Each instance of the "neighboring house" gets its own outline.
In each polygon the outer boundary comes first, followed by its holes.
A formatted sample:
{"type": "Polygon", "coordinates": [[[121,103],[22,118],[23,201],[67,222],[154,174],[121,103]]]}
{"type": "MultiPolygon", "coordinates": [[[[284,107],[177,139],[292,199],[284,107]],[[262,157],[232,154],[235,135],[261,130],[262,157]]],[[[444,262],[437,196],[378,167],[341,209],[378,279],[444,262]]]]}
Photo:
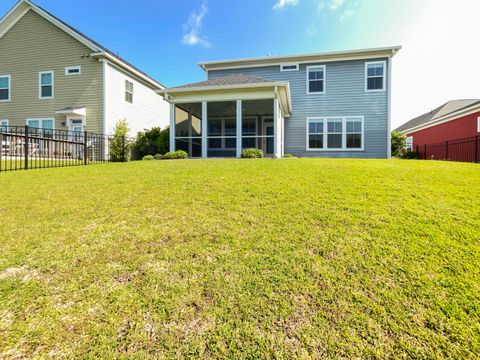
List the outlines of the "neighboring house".
{"type": "Polygon", "coordinates": [[[409,121],[396,129],[406,135],[407,139],[407,148],[414,149],[430,144],[465,138],[475,137],[480,135],[480,99],[470,99],[466,100],[452,100],[433,110],[409,121]]]}
{"type": "Polygon", "coordinates": [[[388,47],[383,48],[288,56],[272,56],[257,58],[204,62],[200,64],[208,77],[205,81],[158,91],[170,102],[171,150],[180,149],[186,150],[192,157],[239,157],[243,148],[260,148],[269,156],[281,157],[286,153],[303,157],[390,158],[390,122],[391,60],[401,47],[388,47]]]}
{"type": "Polygon", "coordinates": [[[77,30],[28,0],[20,0],[0,21],[0,120],[2,126],[21,126],[28,125],[32,127],[101,133],[111,133],[118,120],[126,118],[134,136],[136,131],[155,126],[165,127],[168,123],[169,115],[169,105],[155,92],[164,88],[161,84],[138,69],[77,30]]]}

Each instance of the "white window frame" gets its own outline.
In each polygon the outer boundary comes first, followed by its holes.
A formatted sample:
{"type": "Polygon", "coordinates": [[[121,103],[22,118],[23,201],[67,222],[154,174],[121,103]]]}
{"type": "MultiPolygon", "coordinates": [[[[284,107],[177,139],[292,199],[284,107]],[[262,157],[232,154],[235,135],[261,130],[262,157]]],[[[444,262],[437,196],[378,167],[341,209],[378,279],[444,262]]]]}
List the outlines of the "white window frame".
{"type": "Polygon", "coordinates": [[[477,132],[480,132],[480,117],[478,117],[477,120],[477,132]]]}
{"type": "Polygon", "coordinates": [[[8,128],[7,129],[8,131],[9,121],[8,119],[1,119],[0,122],[0,130],[4,127],[8,128]]]}
{"type": "Polygon", "coordinates": [[[26,125],[30,127],[29,122],[32,121],[38,121],[42,123],[42,127],[40,127],[40,129],[44,129],[43,126],[43,121],[52,121],[53,127],[52,125],[52,129],[47,129],[50,130],[55,130],[55,119],[53,118],[29,118],[27,119],[26,120],[26,125]]]}
{"type": "Polygon", "coordinates": [[[125,79],[124,88],[125,86],[124,99],[126,103],[133,104],[134,100],[134,82],[128,79],[125,79]],[[132,90],[131,92],[127,90],[127,82],[131,84],[132,84],[132,90]],[[126,94],[128,94],[126,93],[131,94],[132,100],[131,102],[127,100],[126,94]]]}
{"type": "Polygon", "coordinates": [[[306,69],[306,91],[307,95],[318,95],[325,94],[326,92],[326,77],[327,79],[326,65],[313,65],[311,66],[307,66],[306,69]],[[322,68],[323,70],[323,91],[319,92],[310,92],[309,89],[309,85],[310,81],[309,76],[310,69],[314,69],[312,68],[322,68]]]}
{"type": "Polygon", "coordinates": [[[409,136],[407,137],[406,137],[405,141],[405,145],[407,150],[413,150],[413,136],[409,136]]]}
{"type": "MultiPolygon", "coordinates": [[[[0,78],[8,78],[8,99],[0,100],[0,102],[7,102],[11,101],[11,90],[12,86],[11,81],[11,75],[0,75],[0,78]]],[[[2,89],[4,89],[3,87],[2,89]]]]}
{"type": "Polygon", "coordinates": [[[66,76],[70,76],[81,75],[81,66],[68,66],[70,67],[65,67],[65,74],[66,76]],[[72,73],[69,72],[72,70],[77,70],[78,68],[78,72],[72,73]]]}
{"type": "Polygon", "coordinates": [[[364,80],[365,84],[365,92],[384,92],[386,91],[386,87],[387,67],[387,62],[385,61],[374,61],[372,62],[366,62],[365,65],[365,76],[364,80]],[[371,65],[377,65],[380,64],[383,66],[382,89],[368,89],[368,77],[369,79],[368,72],[368,66],[371,65]]]}
{"type": "Polygon", "coordinates": [[[365,139],[364,116],[339,116],[317,117],[306,117],[306,150],[309,151],[332,152],[353,152],[364,151],[364,137],[365,139]],[[347,133],[347,129],[346,124],[348,120],[356,120],[361,121],[361,140],[362,144],[361,148],[347,148],[346,137],[347,133]],[[328,120],[332,120],[335,119],[342,119],[342,148],[328,148],[328,120]],[[324,125],[323,132],[323,148],[309,148],[309,125],[311,121],[322,121],[324,125]]]}
{"type": "Polygon", "coordinates": [[[297,63],[284,63],[280,65],[280,71],[283,72],[299,71],[299,64],[297,63]],[[293,66],[296,68],[288,69],[284,69],[284,66],[293,66]]]}
{"type": "Polygon", "coordinates": [[[39,99],[41,100],[54,99],[54,87],[55,89],[54,82],[55,84],[54,75],[54,71],[41,71],[43,72],[39,72],[39,78],[38,76],[39,84],[39,99]],[[51,74],[52,78],[52,85],[51,83],[52,89],[52,95],[49,97],[42,97],[42,82],[41,84],[42,75],[44,75],[45,74],[51,74]]]}

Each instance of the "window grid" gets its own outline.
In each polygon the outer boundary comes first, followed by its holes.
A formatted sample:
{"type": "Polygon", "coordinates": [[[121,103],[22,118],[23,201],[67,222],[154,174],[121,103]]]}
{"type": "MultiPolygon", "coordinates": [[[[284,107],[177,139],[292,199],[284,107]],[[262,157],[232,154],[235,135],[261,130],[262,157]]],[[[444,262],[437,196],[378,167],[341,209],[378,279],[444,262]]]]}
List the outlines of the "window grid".
{"type": "Polygon", "coordinates": [[[125,80],[125,101],[130,103],[134,103],[133,102],[134,84],[131,82],[127,80],[125,80]]]}
{"type": "Polygon", "coordinates": [[[69,76],[72,75],[80,75],[81,73],[81,67],[79,66],[72,66],[70,67],[66,67],[65,70],[65,75],[69,76]]]}
{"type": "Polygon", "coordinates": [[[365,91],[370,92],[376,92],[385,90],[385,76],[386,62],[382,61],[383,62],[367,62],[365,65],[365,91]]]}
{"type": "Polygon", "coordinates": [[[364,120],[363,116],[350,116],[348,117],[329,117],[321,118],[317,117],[307,118],[307,151],[364,151],[364,128],[363,126],[364,120]],[[339,145],[341,147],[332,147],[339,145]]]}
{"type": "Polygon", "coordinates": [[[326,65],[321,65],[319,66],[311,66],[307,67],[307,94],[322,94],[326,92],[325,78],[326,78],[326,65]]]}
{"type": "Polygon", "coordinates": [[[0,101],[10,101],[11,85],[11,79],[10,75],[0,75],[0,101]]]}
{"type": "Polygon", "coordinates": [[[53,99],[54,97],[54,72],[52,71],[47,71],[45,72],[40,72],[39,75],[39,98],[42,99],[53,99]]]}

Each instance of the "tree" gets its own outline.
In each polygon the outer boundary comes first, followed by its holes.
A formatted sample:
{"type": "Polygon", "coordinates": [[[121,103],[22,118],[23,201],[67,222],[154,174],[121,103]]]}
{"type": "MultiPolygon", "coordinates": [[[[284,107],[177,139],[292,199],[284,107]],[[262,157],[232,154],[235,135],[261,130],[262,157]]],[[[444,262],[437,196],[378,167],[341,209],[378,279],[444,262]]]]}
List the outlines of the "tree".
{"type": "Polygon", "coordinates": [[[402,154],[406,147],[406,139],[405,135],[400,132],[396,130],[393,130],[391,134],[391,150],[392,156],[398,157],[402,154]]]}
{"type": "Polygon", "coordinates": [[[127,123],[126,118],[118,121],[114,128],[114,134],[110,141],[110,160],[113,162],[124,162],[130,160],[130,148],[131,146],[128,140],[128,134],[130,130],[127,123]]]}
{"type": "Polygon", "coordinates": [[[163,130],[159,127],[154,127],[150,129],[139,133],[138,133],[134,144],[133,145],[133,151],[135,159],[141,159],[147,155],[153,155],[160,154],[162,155],[169,151],[169,128],[163,129],[163,130]]]}

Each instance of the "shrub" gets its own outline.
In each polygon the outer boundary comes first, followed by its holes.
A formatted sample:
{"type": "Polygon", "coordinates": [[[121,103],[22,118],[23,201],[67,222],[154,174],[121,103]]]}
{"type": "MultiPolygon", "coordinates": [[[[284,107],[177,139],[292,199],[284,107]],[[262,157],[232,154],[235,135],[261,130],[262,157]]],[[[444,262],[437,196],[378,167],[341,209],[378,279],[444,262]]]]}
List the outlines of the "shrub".
{"type": "Polygon", "coordinates": [[[163,155],[161,154],[156,154],[152,157],[156,160],[160,160],[163,159],[163,155]]]}
{"type": "Polygon", "coordinates": [[[174,159],[186,159],[188,158],[188,154],[184,151],[182,150],[178,150],[174,152],[167,152],[167,153],[163,155],[163,159],[169,159],[167,160],[174,159]]]}
{"type": "Polygon", "coordinates": [[[134,159],[141,159],[144,155],[164,154],[168,151],[169,147],[169,128],[163,129],[156,127],[151,128],[151,129],[139,132],[137,134],[135,142],[133,145],[132,150],[134,159]]]}
{"type": "Polygon", "coordinates": [[[395,130],[391,132],[391,154],[396,157],[400,156],[403,150],[405,149],[406,145],[406,139],[405,135],[398,131],[395,130]]]}
{"type": "Polygon", "coordinates": [[[406,151],[401,154],[401,158],[404,159],[418,159],[418,155],[417,152],[409,150],[410,151],[406,151]]]}
{"type": "Polygon", "coordinates": [[[141,159],[144,160],[154,160],[154,156],[150,155],[146,155],[141,159]]]}
{"type": "Polygon", "coordinates": [[[110,160],[113,162],[122,162],[130,160],[130,153],[131,145],[127,137],[130,130],[128,127],[127,121],[124,119],[117,122],[114,129],[114,135],[110,142],[110,150],[109,148],[110,156],[110,160]]]}
{"type": "Polygon", "coordinates": [[[264,156],[262,149],[250,148],[248,149],[244,149],[241,154],[241,157],[244,158],[263,158],[264,156]]]}
{"type": "Polygon", "coordinates": [[[286,158],[292,158],[294,157],[290,154],[286,153],[286,155],[285,153],[283,157],[286,158]]]}

